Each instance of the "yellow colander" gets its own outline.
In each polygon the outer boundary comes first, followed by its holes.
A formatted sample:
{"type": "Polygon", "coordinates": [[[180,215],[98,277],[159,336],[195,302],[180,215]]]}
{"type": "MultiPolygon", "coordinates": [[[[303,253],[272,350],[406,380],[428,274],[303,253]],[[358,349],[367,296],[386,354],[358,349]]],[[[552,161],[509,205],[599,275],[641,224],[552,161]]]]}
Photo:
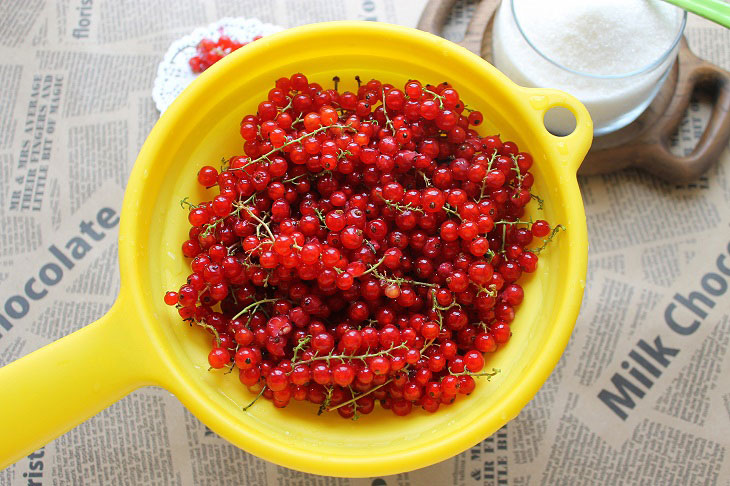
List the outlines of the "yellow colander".
{"type": "Polygon", "coordinates": [[[586,220],[575,174],[592,141],[592,124],[586,109],[574,98],[556,90],[520,88],[482,59],[447,40],[409,28],[370,22],[333,22],[298,27],[263,38],[227,57],[200,76],[161,117],[141,150],[128,183],[121,216],[119,246],[122,291],[106,316],[70,335],[0,369],[0,468],[9,465],[141,386],[160,386],[174,393],[203,423],[232,443],[253,454],[280,465],[317,474],[354,477],[391,474],[420,468],[448,458],[483,440],[515,416],[544,383],[565,348],[580,308],[587,262],[586,220]],[[175,310],[163,304],[163,291],[179,287],[190,271],[180,251],[189,223],[178,202],[187,195],[196,201],[209,196],[194,182],[200,167],[243,152],[238,123],[244,115],[254,112],[277,78],[299,72],[326,87],[337,74],[346,89],[355,90],[355,75],[366,81],[374,77],[401,87],[409,78],[434,83],[450,80],[467,104],[486,114],[482,134],[496,133],[534,155],[535,190],[545,201],[544,210],[530,213],[567,227],[541,256],[538,270],[525,280],[525,299],[512,326],[513,339],[487,360],[487,366],[503,370],[490,383],[482,379],[473,393],[431,415],[420,409],[403,419],[381,409],[356,421],[344,420],[334,413],[317,416],[315,405],[295,402],[281,411],[263,399],[246,412],[241,409],[253,399],[250,393],[238,382],[237,373],[208,372],[209,335],[180,321],[175,310]],[[543,115],[551,107],[565,107],[577,117],[576,131],[565,137],[555,137],[544,130],[543,115]]]}

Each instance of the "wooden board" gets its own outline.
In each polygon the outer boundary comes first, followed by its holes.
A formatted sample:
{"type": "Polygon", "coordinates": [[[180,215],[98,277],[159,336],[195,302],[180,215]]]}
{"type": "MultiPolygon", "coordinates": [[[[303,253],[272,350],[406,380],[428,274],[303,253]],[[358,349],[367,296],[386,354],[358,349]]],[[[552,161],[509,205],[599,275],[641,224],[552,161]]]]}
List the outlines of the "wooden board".
{"type": "MultiPolygon", "coordinates": [[[[595,138],[591,149],[579,170],[582,175],[608,173],[628,167],[637,167],[670,182],[682,183],[696,179],[717,161],[722,151],[727,147],[730,136],[730,73],[695,56],[683,37],[677,59],[665,83],[649,107],[632,123],[618,131],[595,138]],[[709,123],[692,153],[683,157],[672,154],[669,149],[669,139],[676,131],[694,92],[711,102],[713,109],[709,123]]],[[[461,45],[491,62],[492,56],[491,34],[493,18],[501,0],[482,0],[477,6],[461,45]]],[[[429,0],[417,28],[439,35],[456,0],[429,0]]]]}

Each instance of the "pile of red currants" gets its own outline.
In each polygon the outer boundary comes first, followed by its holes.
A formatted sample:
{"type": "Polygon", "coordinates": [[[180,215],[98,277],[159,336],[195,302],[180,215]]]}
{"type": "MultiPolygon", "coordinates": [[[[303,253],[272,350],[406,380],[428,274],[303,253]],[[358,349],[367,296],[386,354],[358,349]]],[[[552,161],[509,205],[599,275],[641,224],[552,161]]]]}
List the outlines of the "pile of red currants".
{"type": "MultiPolygon", "coordinates": [[[[196,55],[190,58],[189,63],[191,70],[197,74],[201,73],[227,55],[236,50],[248,44],[248,42],[239,42],[225,35],[220,35],[217,41],[208,38],[204,38],[196,45],[196,55]]],[[[252,41],[258,40],[262,36],[255,36],[252,41]]]]}
{"type": "Polygon", "coordinates": [[[320,412],[336,410],[343,418],[356,418],[373,410],[376,402],[398,415],[407,415],[415,405],[431,412],[476,388],[475,377],[493,377],[499,370],[484,371],[484,353],[492,353],[511,338],[510,325],[523,298],[520,276],[537,270],[538,255],[562,227],[525,217],[525,206],[538,196],[531,193],[533,157],[496,135],[481,137],[472,127],[482,124],[483,114],[466,107],[451,84],[425,85],[412,79],[401,89],[377,80],[358,82],[357,92],[337,91],[339,79],[334,77],[334,89],[327,89],[299,74],[278,79],[256,114],[243,117],[240,127],[245,155],[231,157],[220,171],[207,165],[197,173],[198,183],[219,193],[211,200],[194,205],[185,199],[190,224],[189,237],[181,247],[193,270],[184,285],[163,297],[189,324],[201,326],[211,334],[210,368],[236,370],[242,383],[280,408],[295,400],[317,403],[320,412]]]}

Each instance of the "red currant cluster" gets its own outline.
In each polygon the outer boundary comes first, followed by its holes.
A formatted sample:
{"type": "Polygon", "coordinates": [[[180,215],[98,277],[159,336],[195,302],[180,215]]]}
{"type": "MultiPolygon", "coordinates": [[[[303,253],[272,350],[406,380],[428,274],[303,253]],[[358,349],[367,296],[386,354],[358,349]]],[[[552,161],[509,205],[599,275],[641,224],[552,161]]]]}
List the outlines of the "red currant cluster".
{"type": "MultiPolygon", "coordinates": [[[[196,46],[197,55],[192,57],[189,61],[190,68],[195,73],[201,73],[209,67],[230,53],[248,44],[248,42],[241,43],[225,35],[220,35],[219,39],[215,41],[204,37],[196,46]]],[[[262,36],[255,36],[252,41],[258,40],[262,36]]]]}
{"type": "Polygon", "coordinates": [[[197,206],[188,202],[191,228],[181,250],[191,261],[192,274],[178,292],[167,292],[164,302],[176,306],[182,318],[212,333],[210,367],[237,369],[242,383],[282,408],[293,400],[307,400],[349,419],[372,411],[376,400],[399,415],[407,415],[415,404],[431,412],[475,388],[474,376],[493,376],[498,370],[484,371],[484,353],[492,353],[511,337],[510,324],[524,296],[519,276],[536,270],[538,254],[562,226],[551,229],[546,221],[524,220],[525,206],[538,196],[531,195],[533,157],[497,136],[482,137],[471,127],[482,123],[482,114],[465,107],[456,90],[447,83],[433,86],[410,80],[402,90],[376,80],[360,83],[356,93],[332,89],[324,89],[301,74],[277,80],[255,115],[244,116],[240,126],[245,155],[230,158],[221,173],[209,165],[198,171],[198,182],[204,187],[218,186],[218,196],[197,206]],[[529,249],[534,237],[545,238],[541,247],[529,249]]]}

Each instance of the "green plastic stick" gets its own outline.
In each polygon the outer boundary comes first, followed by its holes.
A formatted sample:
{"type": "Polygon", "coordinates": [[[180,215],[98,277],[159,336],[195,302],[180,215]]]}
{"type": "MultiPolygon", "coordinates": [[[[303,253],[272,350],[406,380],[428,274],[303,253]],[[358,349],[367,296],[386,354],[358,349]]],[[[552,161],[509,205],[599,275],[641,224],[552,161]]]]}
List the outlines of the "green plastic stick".
{"type": "Polygon", "coordinates": [[[722,0],[663,0],[669,3],[701,16],[727,28],[730,28],[730,4],[722,0]]]}

